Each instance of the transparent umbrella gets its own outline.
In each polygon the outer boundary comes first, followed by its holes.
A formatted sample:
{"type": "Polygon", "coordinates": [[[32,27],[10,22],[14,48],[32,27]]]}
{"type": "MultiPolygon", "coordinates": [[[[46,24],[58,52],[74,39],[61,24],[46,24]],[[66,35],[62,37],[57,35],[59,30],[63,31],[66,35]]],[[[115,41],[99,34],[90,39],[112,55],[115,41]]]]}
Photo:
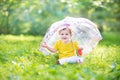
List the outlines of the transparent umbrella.
{"type": "MultiPolygon", "coordinates": [[[[95,48],[98,43],[102,38],[102,37],[96,25],[96,24],[89,20],[85,18],[79,18],[67,17],[62,20],[56,22],[52,24],[46,33],[41,43],[44,42],[46,42],[48,45],[53,46],[54,46],[54,43],[59,39],[58,32],[58,31],[66,26],[70,26],[69,27],[72,31],[72,40],[75,41],[73,40],[77,41],[80,47],[84,49],[83,50],[82,53],[84,54],[88,54],[95,48]]],[[[48,55],[52,53],[50,52],[46,49],[40,45],[39,51],[40,50],[44,55],[48,55]]]]}

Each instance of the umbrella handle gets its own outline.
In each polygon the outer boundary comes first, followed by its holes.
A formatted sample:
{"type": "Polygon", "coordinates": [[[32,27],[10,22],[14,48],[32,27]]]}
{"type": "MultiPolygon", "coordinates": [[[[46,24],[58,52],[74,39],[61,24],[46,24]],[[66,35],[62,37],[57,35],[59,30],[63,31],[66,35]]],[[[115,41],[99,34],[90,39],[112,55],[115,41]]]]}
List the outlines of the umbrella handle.
{"type": "Polygon", "coordinates": [[[82,52],[83,48],[78,48],[80,49],[76,50],[74,45],[72,39],[71,40],[73,48],[75,51],[76,55],[78,55],[82,56],[83,53],[82,52]]]}

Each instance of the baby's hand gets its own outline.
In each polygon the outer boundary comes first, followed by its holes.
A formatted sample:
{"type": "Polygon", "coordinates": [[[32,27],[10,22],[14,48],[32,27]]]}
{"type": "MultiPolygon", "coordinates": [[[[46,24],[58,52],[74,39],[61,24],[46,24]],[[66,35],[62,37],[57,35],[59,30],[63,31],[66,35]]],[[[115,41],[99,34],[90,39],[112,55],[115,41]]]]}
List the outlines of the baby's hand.
{"type": "Polygon", "coordinates": [[[78,55],[80,55],[81,57],[83,48],[79,48],[81,49],[78,49],[78,55]]]}
{"type": "Polygon", "coordinates": [[[46,48],[47,46],[46,42],[43,42],[41,46],[46,48]]]}

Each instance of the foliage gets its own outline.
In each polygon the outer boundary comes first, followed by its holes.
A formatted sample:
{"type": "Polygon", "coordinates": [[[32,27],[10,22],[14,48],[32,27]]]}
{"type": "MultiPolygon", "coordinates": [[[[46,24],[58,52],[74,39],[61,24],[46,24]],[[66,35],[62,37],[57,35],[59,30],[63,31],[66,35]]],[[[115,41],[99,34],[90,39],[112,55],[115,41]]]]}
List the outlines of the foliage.
{"type": "Polygon", "coordinates": [[[60,20],[67,16],[80,17],[84,17],[89,19],[95,22],[98,26],[101,31],[119,31],[120,29],[120,17],[119,12],[120,14],[120,7],[119,9],[120,3],[120,1],[118,0],[83,0],[85,1],[81,0],[44,0],[0,0],[0,34],[25,34],[40,35],[44,35],[47,30],[52,23],[56,21],[60,20]]]}
{"type": "Polygon", "coordinates": [[[56,64],[57,56],[58,55],[51,55],[47,56],[41,55],[43,54],[37,51],[37,50],[42,39],[42,37],[36,36],[37,37],[31,36],[27,36],[21,35],[17,36],[9,35],[1,35],[0,38],[0,79],[3,80],[47,80],[119,80],[120,78],[120,58],[119,54],[120,50],[120,37],[118,37],[120,33],[102,33],[103,37],[103,39],[100,43],[91,54],[85,55],[84,54],[85,59],[84,63],[80,64],[72,64],[58,65],[56,64]]]}

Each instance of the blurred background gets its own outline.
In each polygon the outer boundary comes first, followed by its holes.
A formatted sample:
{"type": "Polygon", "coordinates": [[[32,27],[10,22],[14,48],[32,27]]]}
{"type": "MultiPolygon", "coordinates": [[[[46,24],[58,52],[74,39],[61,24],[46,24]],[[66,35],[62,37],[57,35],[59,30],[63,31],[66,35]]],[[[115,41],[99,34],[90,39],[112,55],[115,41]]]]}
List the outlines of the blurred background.
{"type": "Polygon", "coordinates": [[[90,19],[92,21],[97,24],[100,31],[103,32],[116,32],[120,31],[120,0],[0,0],[0,34],[9,34],[18,35],[22,34],[27,35],[39,35],[43,36],[52,23],[62,19],[66,17],[66,16],[77,17],[82,17],[90,19]]]}
{"type": "Polygon", "coordinates": [[[0,0],[0,80],[120,80],[120,0],[0,0]],[[51,25],[53,23],[60,20],[68,16],[73,17],[83,17],[88,19],[92,21],[97,24],[98,27],[101,32],[103,39],[90,55],[85,55],[85,59],[84,63],[79,65],[77,64],[66,64],[62,66],[56,65],[56,62],[58,59],[57,53],[54,57],[53,55],[48,56],[44,56],[43,53],[38,51],[39,45],[43,38],[43,37],[48,29],[51,25]]]}

